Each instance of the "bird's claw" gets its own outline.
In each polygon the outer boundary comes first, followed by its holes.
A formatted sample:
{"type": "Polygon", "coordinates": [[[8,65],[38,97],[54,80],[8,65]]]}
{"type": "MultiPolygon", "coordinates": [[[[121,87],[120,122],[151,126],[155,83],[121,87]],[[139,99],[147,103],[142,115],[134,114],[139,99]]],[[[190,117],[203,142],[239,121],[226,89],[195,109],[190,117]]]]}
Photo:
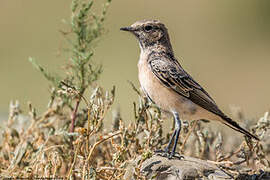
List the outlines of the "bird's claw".
{"type": "Polygon", "coordinates": [[[185,157],[184,156],[179,154],[180,153],[170,152],[167,150],[163,151],[165,150],[157,150],[153,152],[155,153],[155,154],[159,156],[168,158],[169,159],[176,159],[183,160],[185,157]]]}

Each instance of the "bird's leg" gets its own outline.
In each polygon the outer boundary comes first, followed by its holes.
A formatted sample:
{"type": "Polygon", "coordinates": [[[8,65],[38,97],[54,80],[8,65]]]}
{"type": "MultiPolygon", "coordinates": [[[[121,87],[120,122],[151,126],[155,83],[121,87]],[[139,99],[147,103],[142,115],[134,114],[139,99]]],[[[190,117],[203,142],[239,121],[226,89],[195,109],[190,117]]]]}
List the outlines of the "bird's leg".
{"type": "Polygon", "coordinates": [[[173,147],[172,152],[171,152],[169,157],[172,158],[175,154],[176,147],[178,142],[179,135],[181,130],[181,121],[179,117],[179,114],[177,112],[173,112],[174,119],[175,123],[175,131],[174,133],[175,139],[173,147]]]}
{"type": "Polygon", "coordinates": [[[176,133],[176,129],[175,129],[173,134],[169,141],[169,142],[166,148],[165,149],[165,153],[169,153],[169,149],[172,143],[174,138],[175,138],[176,133]]]}
{"type": "Polygon", "coordinates": [[[173,113],[175,124],[175,129],[173,134],[166,148],[165,147],[165,151],[160,150],[156,151],[155,152],[159,155],[161,156],[170,158],[170,159],[174,157],[181,159],[184,158],[184,157],[180,155],[179,157],[179,155],[175,156],[175,152],[181,129],[181,121],[179,117],[179,114],[178,113],[173,111],[172,113],[173,113]],[[169,150],[171,145],[174,140],[174,142],[173,147],[171,153],[169,150]]]}

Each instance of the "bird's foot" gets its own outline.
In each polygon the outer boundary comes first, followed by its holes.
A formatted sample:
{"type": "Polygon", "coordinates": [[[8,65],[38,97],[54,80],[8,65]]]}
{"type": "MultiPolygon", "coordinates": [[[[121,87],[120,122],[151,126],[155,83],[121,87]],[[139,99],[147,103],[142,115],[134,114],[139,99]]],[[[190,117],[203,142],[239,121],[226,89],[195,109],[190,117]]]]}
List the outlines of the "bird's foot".
{"type": "Polygon", "coordinates": [[[169,159],[176,159],[183,160],[184,158],[184,156],[179,154],[180,153],[174,152],[170,152],[167,150],[157,150],[153,152],[155,153],[155,154],[159,156],[168,158],[169,159]]]}

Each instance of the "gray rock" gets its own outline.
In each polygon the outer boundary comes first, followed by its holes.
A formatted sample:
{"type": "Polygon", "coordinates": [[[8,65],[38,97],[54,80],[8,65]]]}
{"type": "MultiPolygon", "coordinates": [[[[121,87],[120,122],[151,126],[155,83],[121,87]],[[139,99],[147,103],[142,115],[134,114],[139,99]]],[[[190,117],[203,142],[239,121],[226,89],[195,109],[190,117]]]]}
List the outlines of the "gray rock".
{"type": "Polygon", "coordinates": [[[179,157],[175,157],[171,159],[166,158],[168,157],[163,157],[157,154],[142,163],[141,172],[147,179],[168,180],[190,180],[194,179],[211,180],[224,180],[233,179],[233,177],[226,173],[221,169],[216,166],[216,165],[206,161],[186,156],[179,157]]]}

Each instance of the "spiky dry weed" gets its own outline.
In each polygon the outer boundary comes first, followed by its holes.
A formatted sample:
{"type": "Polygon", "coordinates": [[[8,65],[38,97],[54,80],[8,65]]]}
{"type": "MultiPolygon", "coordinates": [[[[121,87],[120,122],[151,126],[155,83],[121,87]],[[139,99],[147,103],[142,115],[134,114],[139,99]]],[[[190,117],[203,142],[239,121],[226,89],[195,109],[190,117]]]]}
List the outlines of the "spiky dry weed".
{"type": "MultiPolygon", "coordinates": [[[[111,109],[115,96],[115,87],[110,92],[105,90],[93,83],[98,77],[101,72],[99,67],[94,69],[90,60],[93,54],[91,43],[100,35],[109,0],[105,3],[105,7],[100,17],[96,16],[90,11],[93,1],[73,0],[72,9],[71,33],[76,37],[71,41],[72,47],[71,64],[67,70],[68,77],[63,79],[51,75],[40,66],[35,63],[35,65],[53,85],[47,110],[40,115],[30,102],[28,115],[22,113],[18,101],[10,104],[9,117],[6,123],[2,128],[2,136],[0,150],[0,178],[24,178],[85,179],[107,179],[114,180],[131,178],[136,179],[145,179],[140,173],[140,168],[144,160],[151,157],[155,150],[164,149],[173,131],[169,128],[164,127],[163,120],[168,118],[162,116],[161,112],[155,105],[150,103],[131,82],[132,87],[138,95],[139,99],[138,103],[134,103],[134,114],[133,121],[128,123],[121,118],[120,112],[114,113],[110,130],[106,130],[103,126],[105,117],[111,109]],[[84,93],[87,89],[91,92],[88,98],[84,93]]],[[[241,138],[236,138],[210,127],[205,120],[197,121],[183,121],[183,127],[178,148],[181,153],[213,162],[238,179],[252,178],[259,179],[269,174],[270,143],[269,138],[270,130],[270,118],[268,112],[252,126],[255,121],[247,121],[242,112],[234,109],[233,114],[239,121],[248,122],[247,126],[252,132],[260,137],[261,141],[257,142],[247,138],[240,142],[241,138]]]]}
{"type": "MultiPolygon", "coordinates": [[[[78,111],[78,119],[86,122],[83,126],[75,128],[75,132],[68,132],[68,125],[71,121],[70,112],[63,109],[63,103],[60,97],[54,99],[47,111],[38,116],[30,103],[29,106],[29,114],[24,120],[27,128],[15,128],[18,121],[22,115],[18,103],[10,105],[10,115],[7,125],[4,129],[1,147],[1,177],[33,177],[70,178],[93,179],[124,179],[124,175],[127,176],[126,172],[131,166],[135,167],[130,176],[136,179],[144,179],[140,173],[140,167],[143,161],[152,156],[155,150],[164,148],[168,141],[171,131],[164,135],[162,126],[163,124],[160,111],[153,105],[148,102],[147,99],[140,95],[139,103],[134,103],[134,122],[125,125],[119,113],[114,117],[112,126],[113,128],[109,131],[103,128],[104,119],[114,100],[114,89],[110,92],[105,91],[98,86],[93,92],[90,98],[86,99],[87,106],[78,111]]],[[[247,138],[237,146],[231,148],[231,152],[225,153],[223,149],[225,135],[220,132],[215,132],[203,125],[205,122],[199,121],[189,123],[185,122],[185,127],[181,134],[182,144],[179,146],[183,154],[188,154],[203,159],[212,159],[212,162],[216,164],[232,175],[239,178],[244,176],[257,174],[261,176],[269,171],[269,140],[266,138],[269,136],[270,118],[268,112],[259,120],[256,125],[251,128],[262,140],[260,143],[247,138]]],[[[230,144],[237,144],[235,138],[230,138],[230,144]]],[[[59,91],[55,93],[72,93],[65,91],[59,91]]]]}

